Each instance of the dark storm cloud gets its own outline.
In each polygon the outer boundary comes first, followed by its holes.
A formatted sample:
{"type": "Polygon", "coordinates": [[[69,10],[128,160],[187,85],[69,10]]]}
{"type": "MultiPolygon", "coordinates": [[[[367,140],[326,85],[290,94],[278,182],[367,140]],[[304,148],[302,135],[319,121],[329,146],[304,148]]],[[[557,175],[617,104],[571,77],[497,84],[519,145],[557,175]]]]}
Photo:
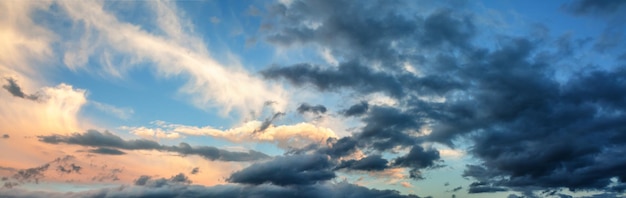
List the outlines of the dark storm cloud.
{"type": "Polygon", "coordinates": [[[577,15],[592,14],[607,14],[618,11],[626,6],[626,2],[619,0],[575,0],[562,6],[567,11],[577,15]]]}
{"type": "MultiPolygon", "coordinates": [[[[483,131],[475,136],[475,143],[471,153],[484,161],[484,168],[471,167],[465,174],[490,184],[511,187],[539,186],[551,188],[566,187],[572,189],[603,189],[608,186],[610,178],[617,176],[622,183],[625,172],[618,168],[626,166],[625,161],[617,157],[625,148],[623,147],[624,139],[622,135],[625,128],[619,124],[626,121],[622,106],[625,96],[621,90],[626,90],[622,71],[595,71],[574,78],[564,85],[558,85],[553,81],[527,70],[517,74],[525,83],[510,83],[503,87],[511,91],[502,90],[478,97],[487,104],[477,105],[483,107],[479,113],[490,117],[481,119],[489,121],[485,127],[478,127],[483,131]],[[485,178],[502,178],[508,178],[504,180],[493,181],[485,178]],[[504,108],[500,110],[491,108],[504,108]],[[505,98],[515,98],[510,100],[505,98]]],[[[493,80],[485,85],[503,84],[508,81],[502,78],[493,80]]],[[[487,186],[491,189],[498,186],[487,186]]]]}
{"type": "MultiPolygon", "coordinates": [[[[480,160],[480,164],[469,166],[464,175],[478,182],[469,188],[472,193],[544,188],[548,189],[565,187],[574,190],[588,189],[612,191],[611,186],[624,184],[626,180],[626,161],[621,157],[626,149],[626,101],[626,70],[619,65],[610,70],[608,65],[575,58],[578,53],[595,53],[592,49],[614,50],[621,41],[609,38],[596,40],[593,48],[584,47],[590,38],[567,35],[552,39],[548,33],[540,38],[535,35],[523,36],[492,35],[478,27],[471,16],[447,10],[439,10],[425,14],[403,14],[403,1],[381,5],[377,2],[366,2],[356,5],[338,1],[295,1],[289,6],[278,5],[273,8],[274,19],[265,22],[273,26],[267,30],[267,39],[272,43],[285,47],[301,44],[311,44],[328,48],[334,56],[341,57],[339,65],[331,67],[312,62],[304,62],[287,66],[274,66],[261,72],[266,79],[283,79],[297,86],[312,85],[320,91],[346,91],[358,97],[374,93],[381,93],[396,99],[398,103],[392,106],[354,106],[354,114],[343,113],[348,116],[357,115],[365,125],[352,135],[333,142],[336,146],[318,148],[318,153],[327,153],[334,159],[338,156],[344,156],[357,149],[389,151],[393,148],[413,148],[407,155],[392,161],[391,166],[412,167],[411,176],[419,176],[419,169],[435,166],[440,157],[436,150],[425,150],[417,145],[423,142],[438,142],[454,147],[454,140],[462,138],[470,140],[473,145],[468,153],[480,160]],[[597,65],[575,71],[559,81],[557,71],[573,63],[580,65],[597,65]],[[492,36],[495,47],[474,45],[477,34],[492,36]],[[419,75],[404,71],[405,62],[413,63],[419,75]],[[429,135],[419,134],[423,126],[433,130],[429,135]],[[316,22],[315,28],[308,27],[303,21],[316,22]],[[611,184],[611,178],[617,178],[617,184],[611,184]]],[[[568,6],[577,14],[623,9],[625,4],[620,1],[576,1],[568,6]]],[[[608,28],[606,32],[623,33],[608,28]]]]}
{"type": "Polygon", "coordinates": [[[400,157],[396,158],[393,164],[399,166],[413,167],[422,168],[429,167],[434,165],[435,161],[439,159],[439,152],[436,150],[426,150],[420,146],[414,146],[407,155],[400,157]]]}
{"type": "Polygon", "coordinates": [[[267,183],[283,186],[288,185],[307,185],[329,180],[335,177],[335,173],[331,169],[333,164],[326,155],[313,154],[311,155],[297,155],[277,157],[267,162],[257,163],[234,173],[227,179],[230,182],[246,184],[252,184],[257,185],[267,183]]]}
{"type": "Polygon", "coordinates": [[[432,14],[425,19],[423,25],[420,29],[423,31],[419,36],[419,41],[423,46],[434,47],[446,45],[450,45],[456,47],[465,48],[470,47],[469,41],[475,33],[474,26],[470,18],[466,16],[462,17],[455,17],[453,10],[441,10],[432,14]]]}
{"type": "Polygon", "coordinates": [[[383,170],[389,167],[388,165],[388,161],[381,156],[379,155],[371,155],[366,157],[359,160],[350,160],[342,161],[340,165],[339,165],[334,169],[344,169],[342,168],[353,170],[375,171],[378,171],[383,170]]]}
{"type": "Polygon", "coordinates": [[[486,193],[497,192],[508,191],[508,189],[500,187],[490,186],[488,184],[482,183],[474,183],[470,184],[469,192],[470,194],[473,193],[486,193]]]}
{"type": "Polygon", "coordinates": [[[306,103],[302,103],[297,109],[297,112],[301,114],[308,112],[310,112],[316,114],[324,114],[327,110],[327,108],[325,106],[321,105],[310,105],[306,103]]]}
{"type": "Polygon", "coordinates": [[[414,114],[397,108],[385,106],[371,106],[368,115],[363,116],[361,120],[366,124],[359,133],[355,134],[355,136],[359,142],[377,150],[384,151],[394,148],[396,146],[408,147],[418,143],[418,140],[410,134],[409,130],[417,130],[424,124],[419,115],[414,114]]]}
{"type": "Polygon", "coordinates": [[[267,30],[267,41],[278,45],[287,46],[311,43],[327,47],[335,54],[349,60],[380,61],[383,67],[390,68],[401,66],[401,62],[410,58],[414,59],[419,56],[415,51],[405,51],[406,48],[416,49],[423,48],[455,46],[466,46],[474,34],[474,27],[469,17],[457,12],[442,10],[435,11],[432,15],[425,17],[420,17],[405,7],[415,2],[405,1],[382,2],[378,1],[363,1],[358,4],[348,1],[339,1],[324,0],[320,1],[295,1],[288,6],[279,4],[270,9],[271,18],[265,22],[267,27],[272,27],[267,30]],[[313,28],[305,22],[319,24],[313,28]]]}
{"type": "Polygon", "coordinates": [[[399,157],[394,160],[393,165],[403,167],[407,167],[411,168],[410,174],[410,178],[417,179],[424,179],[419,170],[426,168],[435,167],[436,161],[440,159],[439,152],[436,150],[426,150],[420,146],[416,145],[412,147],[409,153],[404,156],[399,157]]]}
{"type": "Polygon", "coordinates": [[[35,95],[29,95],[24,93],[21,88],[17,83],[15,79],[11,78],[5,78],[8,84],[3,85],[2,87],[14,96],[17,97],[31,100],[35,100],[35,101],[39,99],[39,96],[35,95]]]}
{"type": "Polygon", "coordinates": [[[282,78],[295,85],[302,86],[308,84],[314,85],[318,89],[322,91],[338,91],[348,89],[353,89],[363,94],[380,92],[396,98],[401,98],[405,96],[407,91],[418,91],[426,93],[432,93],[443,94],[453,89],[463,87],[459,83],[455,82],[451,79],[440,76],[417,77],[410,74],[390,74],[385,72],[377,71],[365,66],[358,62],[341,63],[338,67],[327,68],[320,66],[306,63],[293,65],[288,67],[272,67],[261,72],[264,77],[277,79],[282,78]]]}
{"type": "MultiPolygon", "coordinates": [[[[211,146],[199,146],[193,147],[185,142],[181,143],[177,146],[172,146],[162,145],[154,141],[145,139],[131,140],[125,140],[107,131],[101,132],[94,130],[89,130],[84,134],[76,133],[66,136],[58,135],[38,136],[40,141],[52,144],[57,144],[62,143],[79,145],[93,147],[100,147],[99,149],[95,149],[96,152],[100,152],[102,154],[111,154],[116,153],[116,149],[135,150],[154,150],[174,152],[184,155],[197,155],[210,160],[233,161],[251,161],[268,158],[270,157],[260,152],[250,150],[249,152],[236,152],[219,149],[211,146]]],[[[93,152],[94,150],[89,150],[93,152]]]]}
{"type": "Polygon", "coordinates": [[[127,153],[121,151],[117,149],[102,147],[100,147],[96,149],[90,149],[89,152],[92,153],[102,154],[111,155],[123,155],[127,153]]]}
{"type": "Polygon", "coordinates": [[[356,151],[358,147],[358,141],[352,137],[344,137],[340,139],[335,139],[333,138],[329,139],[329,143],[333,146],[320,148],[316,151],[319,153],[325,154],[330,156],[335,159],[336,158],[338,158],[349,155],[356,151]]]}
{"type": "Polygon", "coordinates": [[[346,110],[343,113],[344,116],[359,116],[366,113],[369,107],[368,103],[366,101],[362,101],[362,102],[351,106],[346,110]]]}
{"type": "Polygon", "coordinates": [[[320,90],[325,91],[336,91],[345,88],[359,87],[360,91],[369,93],[376,92],[383,92],[396,97],[400,97],[404,94],[399,81],[391,76],[380,72],[375,72],[355,62],[342,64],[336,68],[332,68],[326,69],[319,66],[307,64],[300,64],[287,67],[273,67],[266,70],[262,71],[263,76],[267,78],[283,78],[296,85],[313,84],[320,90]]]}

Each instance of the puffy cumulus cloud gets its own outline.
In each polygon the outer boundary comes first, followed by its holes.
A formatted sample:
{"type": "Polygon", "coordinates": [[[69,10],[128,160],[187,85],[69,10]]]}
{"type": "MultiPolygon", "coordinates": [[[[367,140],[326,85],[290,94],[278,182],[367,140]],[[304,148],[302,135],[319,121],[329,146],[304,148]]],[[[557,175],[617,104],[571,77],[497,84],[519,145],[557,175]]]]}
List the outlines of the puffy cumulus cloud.
{"type": "Polygon", "coordinates": [[[298,148],[313,143],[325,143],[328,138],[336,138],[337,136],[331,129],[317,126],[309,123],[301,123],[290,125],[280,125],[276,126],[272,124],[267,125],[264,130],[260,130],[264,127],[264,122],[258,121],[249,121],[240,126],[225,130],[216,129],[210,126],[200,127],[176,124],[171,124],[160,121],[153,122],[156,126],[155,128],[139,127],[122,127],[121,129],[130,131],[141,136],[146,135],[151,136],[161,134],[165,136],[179,136],[174,134],[180,134],[198,136],[209,136],[226,140],[237,143],[246,142],[266,142],[275,143],[281,148],[287,149],[290,148],[298,148]]]}
{"type": "Polygon", "coordinates": [[[154,141],[145,139],[131,140],[125,140],[107,131],[101,132],[94,130],[89,130],[84,133],[76,133],[69,135],[46,135],[38,136],[39,140],[46,143],[55,144],[64,143],[92,147],[102,147],[91,151],[102,154],[124,154],[116,149],[135,150],[154,150],[172,152],[178,153],[182,155],[197,155],[210,160],[233,161],[251,161],[268,158],[270,157],[257,151],[239,152],[229,151],[210,146],[199,146],[193,147],[188,144],[183,142],[176,146],[172,146],[162,145],[154,141]]]}
{"type": "MultiPolygon", "coordinates": [[[[410,176],[419,176],[421,169],[437,166],[441,152],[422,148],[423,143],[440,143],[456,149],[455,140],[462,139],[472,145],[466,153],[480,161],[476,166],[468,166],[464,175],[477,181],[468,187],[470,192],[521,191],[563,188],[574,190],[615,191],[612,187],[621,185],[626,181],[623,169],[626,165],[620,156],[624,151],[624,127],[617,123],[626,123],[624,70],[620,61],[599,61],[594,58],[584,58],[581,54],[598,55],[598,47],[575,43],[587,39],[585,35],[538,36],[532,32],[511,36],[481,31],[491,28],[464,10],[458,12],[442,9],[416,14],[403,13],[404,1],[383,4],[379,2],[365,1],[357,5],[344,1],[301,1],[285,4],[279,3],[270,8],[266,21],[268,27],[264,33],[267,41],[283,48],[293,48],[311,45],[328,50],[339,63],[331,66],[318,63],[313,60],[287,65],[275,65],[260,72],[265,78],[283,80],[297,87],[312,86],[321,92],[346,92],[357,100],[377,93],[392,98],[396,102],[388,104],[357,103],[343,112],[347,116],[356,116],[363,124],[353,135],[331,142],[337,146],[313,147],[298,152],[314,150],[333,156],[345,156],[358,149],[385,152],[411,148],[409,152],[393,161],[391,166],[411,168],[410,176]],[[492,45],[480,44],[483,37],[495,38],[492,45]],[[573,61],[575,65],[598,65],[579,69],[568,67],[573,61]]],[[[589,5],[574,7],[576,12],[586,13],[596,10],[615,10],[623,8],[622,3],[599,1],[576,1],[573,5],[589,5]]],[[[607,32],[621,37],[624,31],[613,27],[623,27],[623,12],[613,12],[616,22],[610,17],[607,32]]],[[[610,52],[624,50],[621,39],[611,39],[610,52]]],[[[603,44],[604,35],[590,41],[603,44]]],[[[602,56],[617,56],[613,53],[603,53],[602,56]]]]}
{"type": "Polygon", "coordinates": [[[113,14],[104,8],[106,3],[102,2],[92,2],[70,3],[60,1],[54,3],[61,7],[58,11],[64,13],[72,22],[71,26],[80,31],[72,32],[74,38],[78,38],[65,53],[64,63],[75,70],[92,67],[86,64],[89,59],[101,60],[101,68],[92,68],[97,71],[102,71],[106,74],[123,78],[129,68],[137,67],[138,63],[149,62],[159,76],[167,78],[178,76],[184,76],[188,80],[184,86],[180,88],[180,92],[191,95],[190,102],[202,109],[219,108],[224,115],[235,110],[243,115],[249,112],[259,112],[267,101],[276,101],[278,105],[273,107],[279,109],[287,103],[281,87],[269,85],[246,71],[242,66],[238,65],[236,60],[226,64],[218,62],[206,48],[204,42],[198,36],[190,34],[191,30],[190,23],[179,16],[175,4],[166,2],[148,2],[151,13],[156,14],[156,29],[164,34],[149,32],[137,25],[121,21],[113,14]]]}
{"type": "MultiPolygon", "coordinates": [[[[76,117],[81,108],[87,103],[86,95],[86,91],[81,89],[74,89],[71,85],[61,84],[55,87],[44,87],[40,89],[36,95],[26,94],[22,91],[19,85],[12,80],[8,80],[9,82],[8,87],[14,90],[7,89],[0,95],[3,99],[3,104],[0,108],[0,112],[3,119],[0,122],[3,126],[10,126],[14,129],[20,129],[24,131],[28,131],[36,128],[40,131],[65,131],[78,130],[80,127],[76,117]],[[12,91],[19,91],[17,96],[12,91]],[[7,97],[10,92],[14,97],[7,97]]],[[[16,135],[15,131],[2,127],[2,130],[16,135]]],[[[29,135],[28,132],[21,135],[29,135]]]]}
{"type": "Polygon", "coordinates": [[[134,134],[141,137],[150,139],[151,138],[158,138],[158,139],[162,138],[169,139],[174,139],[182,137],[179,133],[175,132],[169,132],[165,131],[162,129],[158,128],[152,129],[153,128],[139,127],[120,127],[123,129],[131,131],[134,134]]]}

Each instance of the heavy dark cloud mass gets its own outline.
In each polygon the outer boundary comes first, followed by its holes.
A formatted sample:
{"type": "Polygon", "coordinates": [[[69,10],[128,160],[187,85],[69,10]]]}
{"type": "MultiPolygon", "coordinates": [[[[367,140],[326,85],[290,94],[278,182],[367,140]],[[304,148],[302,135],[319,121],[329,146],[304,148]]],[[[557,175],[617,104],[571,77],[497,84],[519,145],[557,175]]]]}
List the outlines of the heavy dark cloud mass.
{"type": "Polygon", "coordinates": [[[335,173],[331,169],[332,163],[328,157],[324,155],[294,155],[292,156],[278,157],[268,162],[255,164],[238,172],[233,173],[228,179],[228,181],[238,183],[259,185],[260,184],[269,183],[282,186],[289,185],[306,185],[329,180],[335,177],[335,173]]]}
{"type": "Polygon", "coordinates": [[[340,165],[338,165],[337,169],[341,169],[343,168],[355,170],[373,171],[382,170],[388,168],[388,161],[381,156],[379,155],[371,155],[364,158],[357,160],[348,160],[342,161],[340,165]]]}
{"type": "Polygon", "coordinates": [[[173,152],[183,155],[197,155],[210,160],[233,161],[251,161],[269,158],[266,154],[251,150],[248,152],[239,152],[229,151],[210,146],[199,146],[195,147],[183,142],[176,146],[172,146],[162,145],[154,141],[145,139],[129,140],[125,140],[107,131],[101,132],[94,130],[89,130],[84,133],[75,133],[67,136],[59,135],[38,136],[39,140],[46,143],[55,144],[63,143],[68,144],[72,144],[100,148],[88,150],[89,152],[101,154],[118,155],[124,154],[125,153],[116,149],[135,150],[155,150],[173,152]]]}
{"type": "MultiPolygon", "coordinates": [[[[626,161],[622,156],[626,151],[626,79],[625,64],[617,62],[594,62],[590,60],[575,61],[578,54],[593,50],[582,42],[575,48],[572,43],[585,39],[569,35],[552,38],[548,36],[540,38],[532,34],[511,36],[481,32],[475,19],[471,14],[443,9],[421,15],[403,13],[403,0],[385,4],[367,1],[357,5],[342,1],[323,1],[295,1],[288,6],[278,5],[270,9],[272,18],[268,19],[267,41],[286,48],[301,45],[327,48],[340,61],[335,67],[316,62],[303,62],[290,65],[274,65],[260,73],[267,79],[283,79],[296,86],[312,86],[321,91],[346,92],[359,96],[381,93],[398,100],[396,105],[376,105],[363,102],[343,110],[345,116],[358,116],[365,126],[351,136],[333,142],[337,146],[318,150],[329,155],[345,156],[346,152],[358,148],[385,152],[398,148],[412,148],[407,155],[393,160],[391,166],[412,167],[414,174],[427,167],[435,167],[440,157],[436,150],[427,150],[417,144],[427,142],[437,142],[454,147],[457,138],[470,139],[473,145],[468,153],[482,161],[479,165],[469,165],[464,175],[477,181],[469,187],[469,192],[474,193],[545,188],[568,188],[572,190],[589,190],[614,191],[613,186],[625,185],[626,179],[626,161]],[[576,63],[579,69],[567,75],[560,73],[563,67],[576,63]],[[491,37],[496,46],[478,44],[477,38],[491,37]],[[427,134],[421,132],[425,126],[433,131],[427,134]],[[302,21],[318,24],[312,28],[302,21]],[[612,184],[611,178],[617,178],[617,184],[612,184]],[[561,43],[556,48],[551,43],[561,43]]],[[[564,6],[576,13],[619,9],[624,5],[618,1],[577,1],[564,6]]],[[[345,161],[343,167],[354,167],[358,161],[345,161]]],[[[618,42],[613,48],[624,46],[618,42]]],[[[595,43],[604,38],[594,38],[595,43]]]]}

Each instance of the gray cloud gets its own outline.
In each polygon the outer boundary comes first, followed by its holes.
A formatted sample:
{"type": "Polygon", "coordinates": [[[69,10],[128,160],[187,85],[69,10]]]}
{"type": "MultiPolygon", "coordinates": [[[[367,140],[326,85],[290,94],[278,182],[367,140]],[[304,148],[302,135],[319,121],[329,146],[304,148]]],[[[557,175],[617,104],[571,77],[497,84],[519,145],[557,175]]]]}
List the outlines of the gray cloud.
{"type": "Polygon", "coordinates": [[[312,154],[314,155],[298,155],[277,157],[267,162],[257,163],[234,173],[229,177],[227,181],[236,183],[251,184],[257,185],[267,183],[284,186],[287,185],[307,185],[329,180],[335,177],[335,173],[331,169],[333,165],[332,163],[326,155],[312,154]]]}
{"type": "Polygon", "coordinates": [[[296,85],[313,84],[320,90],[325,91],[337,91],[344,88],[358,87],[360,91],[369,93],[376,92],[384,92],[396,97],[400,97],[404,94],[400,83],[394,78],[383,73],[371,71],[367,68],[360,65],[358,62],[341,64],[336,70],[335,68],[325,69],[319,66],[308,64],[300,64],[287,67],[272,67],[261,72],[267,78],[277,78],[281,77],[296,85]]]}
{"type": "Polygon", "coordinates": [[[344,168],[352,170],[376,171],[378,171],[383,170],[389,167],[388,165],[388,161],[381,156],[379,155],[371,155],[358,160],[352,160],[342,161],[341,164],[336,167],[336,169],[340,169],[344,168]]]}
{"type": "Polygon", "coordinates": [[[497,192],[508,191],[508,189],[502,187],[492,186],[489,185],[484,183],[471,183],[470,186],[469,192],[470,194],[475,193],[486,193],[497,192]]]}
{"type": "Polygon", "coordinates": [[[426,150],[420,146],[416,145],[417,146],[413,146],[409,153],[407,155],[399,157],[394,160],[393,165],[397,166],[408,167],[412,168],[410,172],[410,177],[416,179],[424,179],[419,170],[425,168],[435,167],[435,162],[440,159],[439,152],[436,150],[426,150]]]}
{"type": "Polygon", "coordinates": [[[347,110],[343,111],[343,115],[346,116],[357,116],[362,115],[366,113],[369,107],[369,105],[367,102],[363,101],[362,102],[354,105],[350,106],[347,110]]]}
{"type": "MultiPolygon", "coordinates": [[[[265,119],[262,123],[260,127],[257,129],[255,129],[254,133],[261,132],[265,131],[275,120],[284,115],[286,113],[278,112],[274,114],[270,117],[265,119]]],[[[268,104],[272,104],[270,103],[265,103],[268,104]]]]}
{"type": "Polygon", "coordinates": [[[91,153],[103,154],[110,155],[122,155],[126,154],[126,153],[117,149],[102,147],[98,147],[100,148],[87,150],[91,153]]]}
{"type": "Polygon", "coordinates": [[[59,174],[69,174],[73,173],[80,174],[82,167],[74,163],[75,157],[70,155],[68,155],[63,157],[59,157],[51,161],[36,167],[18,170],[13,168],[0,167],[2,169],[10,171],[15,173],[11,177],[12,181],[9,181],[9,178],[4,178],[1,180],[6,181],[5,185],[6,184],[12,187],[25,183],[39,183],[41,179],[45,178],[46,173],[51,167],[59,174]]]}
{"type": "Polygon", "coordinates": [[[57,171],[61,172],[62,173],[71,173],[73,172],[81,174],[80,173],[80,169],[81,171],[82,167],[77,165],[73,163],[72,163],[68,165],[61,165],[57,166],[57,171]]]}
{"type": "Polygon", "coordinates": [[[75,133],[67,136],[57,135],[38,136],[39,140],[46,143],[55,144],[63,143],[68,144],[72,144],[93,147],[100,147],[89,151],[104,154],[119,154],[117,149],[134,150],[154,150],[174,152],[184,155],[197,155],[210,160],[233,161],[251,161],[268,158],[270,157],[260,152],[250,150],[249,152],[236,152],[219,149],[211,146],[199,146],[193,147],[185,142],[181,143],[177,146],[172,146],[162,145],[154,141],[145,139],[131,140],[125,140],[107,131],[101,132],[94,130],[89,130],[84,133],[75,133]]]}
{"type": "Polygon", "coordinates": [[[32,100],[37,101],[40,97],[37,95],[29,95],[24,93],[21,88],[17,83],[15,79],[11,78],[5,78],[8,84],[3,85],[2,87],[14,96],[17,97],[32,100]]]}
{"type": "Polygon", "coordinates": [[[136,186],[140,186],[153,187],[158,188],[171,185],[178,185],[182,184],[183,185],[192,183],[186,175],[182,173],[173,176],[169,178],[168,179],[164,178],[153,179],[151,176],[143,175],[136,179],[134,183],[136,186]]]}
{"type": "Polygon", "coordinates": [[[322,114],[326,113],[327,110],[325,106],[321,105],[310,105],[306,103],[302,103],[297,109],[298,113],[302,114],[308,112],[310,112],[316,114],[322,114]]]}
{"type": "MultiPolygon", "coordinates": [[[[283,79],[296,86],[312,86],[323,92],[347,92],[349,96],[361,97],[373,93],[381,93],[398,100],[394,106],[356,105],[345,111],[346,116],[358,116],[365,125],[350,137],[330,141],[331,147],[315,147],[317,153],[325,153],[333,158],[346,155],[358,148],[386,152],[398,147],[412,149],[408,154],[391,162],[393,166],[412,167],[411,176],[420,177],[420,169],[434,167],[440,158],[437,150],[425,150],[417,145],[424,142],[436,142],[455,147],[454,140],[461,138],[469,140],[473,144],[468,153],[482,162],[469,166],[464,175],[478,182],[468,189],[473,193],[544,188],[560,188],[611,191],[611,178],[617,178],[617,186],[626,182],[626,173],[619,168],[626,167],[626,161],[619,157],[626,148],[626,129],[619,123],[626,123],[626,71],[621,67],[599,66],[577,70],[563,80],[555,72],[572,63],[594,65],[605,64],[578,60],[576,54],[589,53],[603,43],[603,50],[615,50],[624,46],[621,39],[577,37],[572,34],[557,37],[530,35],[491,35],[483,30],[471,15],[442,9],[425,14],[403,14],[403,1],[382,5],[377,2],[364,2],[356,5],[341,1],[295,1],[289,6],[277,5],[270,10],[272,18],[264,22],[273,26],[265,31],[268,42],[284,47],[310,44],[328,48],[333,56],[341,57],[337,66],[330,67],[312,61],[283,66],[273,66],[260,72],[267,79],[283,79]],[[496,47],[478,46],[476,36],[493,36],[496,47]],[[404,67],[408,61],[419,74],[412,73],[404,67]],[[433,130],[429,135],[419,134],[423,126],[433,130]],[[309,27],[301,21],[317,22],[316,28],[309,27]],[[582,47],[590,41],[597,46],[589,48],[582,47]]],[[[623,3],[584,0],[574,2],[571,8],[577,13],[582,14],[623,8],[623,3]]],[[[615,32],[620,36],[623,30],[606,29],[605,33],[615,32]]]]}
{"type": "Polygon", "coordinates": [[[194,175],[199,173],[200,171],[199,172],[199,167],[195,167],[195,169],[194,167],[190,173],[191,174],[193,174],[194,175]]]}

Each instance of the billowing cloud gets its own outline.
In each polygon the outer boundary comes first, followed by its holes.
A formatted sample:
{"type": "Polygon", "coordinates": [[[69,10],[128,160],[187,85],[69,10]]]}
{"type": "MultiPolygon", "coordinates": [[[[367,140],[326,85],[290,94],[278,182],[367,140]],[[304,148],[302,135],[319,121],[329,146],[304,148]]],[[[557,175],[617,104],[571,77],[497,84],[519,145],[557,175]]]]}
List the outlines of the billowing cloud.
{"type": "Polygon", "coordinates": [[[170,146],[162,145],[154,141],[145,139],[131,140],[124,140],[121,138],[108,131],[102,132],[94,130],[89,130],[83,134],[75,133],[67,136],[59,135],[50,135],[38,136],[39,140],[46,143],[55,144],[63,143],[79,145],[91,147],[102,147],[91,151],[106,154],[124,154],[115,149],[136,150],[155,150],[173,152],[185,155],[198,155],[210,160],[235,161],[253,161],[270,157],[260,152],[250,150],[249,152],[237,152],[224,150],[209,146],[201,146],[193,147],[188,144],[183,142],[176,146],[170,146]]]}
{"type": "Polygon", "coordinates": [[[371,155],[358,160],[350,160],[342,161],[340,165],[338,165],[337,169],[346,168],[346,169],[359,170],[372,171],[383,170],[387,168],[388,168],[388,161],[380,156],[381,155],[371,155]]]}
{"type": "MultiPolygon", "coordinates": [[[[624,152],[622,129],[617,123],[625,122],[624,95],[626,87],[623,82],[624,68],[607,66],[564,74],[561,66],[581,53],[569,47],[561,47],[554,50],[544,43],[574,43],[574,38],[565,36],[556,38],[544,37],[537,39],[534,35],[498,36],[494,41],[498,47],[478,44],[478,34],[490,34],[481,31],[474,16],[442,9],[419,15],[405,15],[402,11],[403,3],[381,5],[375,2],[354,5],[341,1],[295,1],[289,4],[278,4],[269,11],[275,15],[266,22],[274,25],[266,31],[266,40],[284,48],[296,47],[308,44],[328,49],[333,56],[340,57],[338,65],[330,66],[311,61],[267,68],[261,72],[267,79],[283,79],[296,86],[312,86],[323,92],[346,92],[361,96],[377,93],[394,98],[398,103],[389,105],[354,106],[354,110],[363,124],[351,137],[356,147],[386,151],[402,148],[411,148],[408,154],[395,160],[393,164],[398,166],[417,167],[410,174],[419,173],[419,168],[432,167],[440,157],[438,150],[424,150],[419,144],[426,142],[438,142],[455,148],[454,139],[467,137],[473,145],[468,154],[481,161],[482,171],[467,170],[465,175],[479,181],[468,188],[471,193],[528,189],[532,187],[607,190],[626,181],[623,171],[617,170],[625,165],[618,155],[624,152]]],[[[580,7],[579,12],[586,12],[590,10],[617,9],[622,3],[579,1],[590,6],[580,7]]],[[[605,64],[586,58],[586,64],[605,64]]]]}
{"type": "Polygon", "coordinates": [[[351,106],[346,110],[342,113],[346,116],[358,116],[363,114],[366,113],[369,107],[369,105],[367,102],[363,101],[359,103],[351,106]]]}
{"type": "Polygon", "coordinates": [[[408,167],[413,168],[410,172],[410,177],[416,179],[424,179],[419,170],[425,168],[434,167],[436,161],[440,158],[438,150],[426,150],[420,146],[415,145],[417,146],[413,146],[407,155],[399,157],[394,160],[393,164],[397,166],[408,167]]]}
{"type": "Polygon", "coordinates": [[[288,185],[306,185],[329,180],[336,176],[331,169],[332,165],[330,158],[324,155],[295,155],[293,156],[278,157],[268,162],[254,164],[247,168],[232,174],[228,179],[228,181],[236,183],[251,184],[257,185],[267,183],[283,186],[288,185]]]}

